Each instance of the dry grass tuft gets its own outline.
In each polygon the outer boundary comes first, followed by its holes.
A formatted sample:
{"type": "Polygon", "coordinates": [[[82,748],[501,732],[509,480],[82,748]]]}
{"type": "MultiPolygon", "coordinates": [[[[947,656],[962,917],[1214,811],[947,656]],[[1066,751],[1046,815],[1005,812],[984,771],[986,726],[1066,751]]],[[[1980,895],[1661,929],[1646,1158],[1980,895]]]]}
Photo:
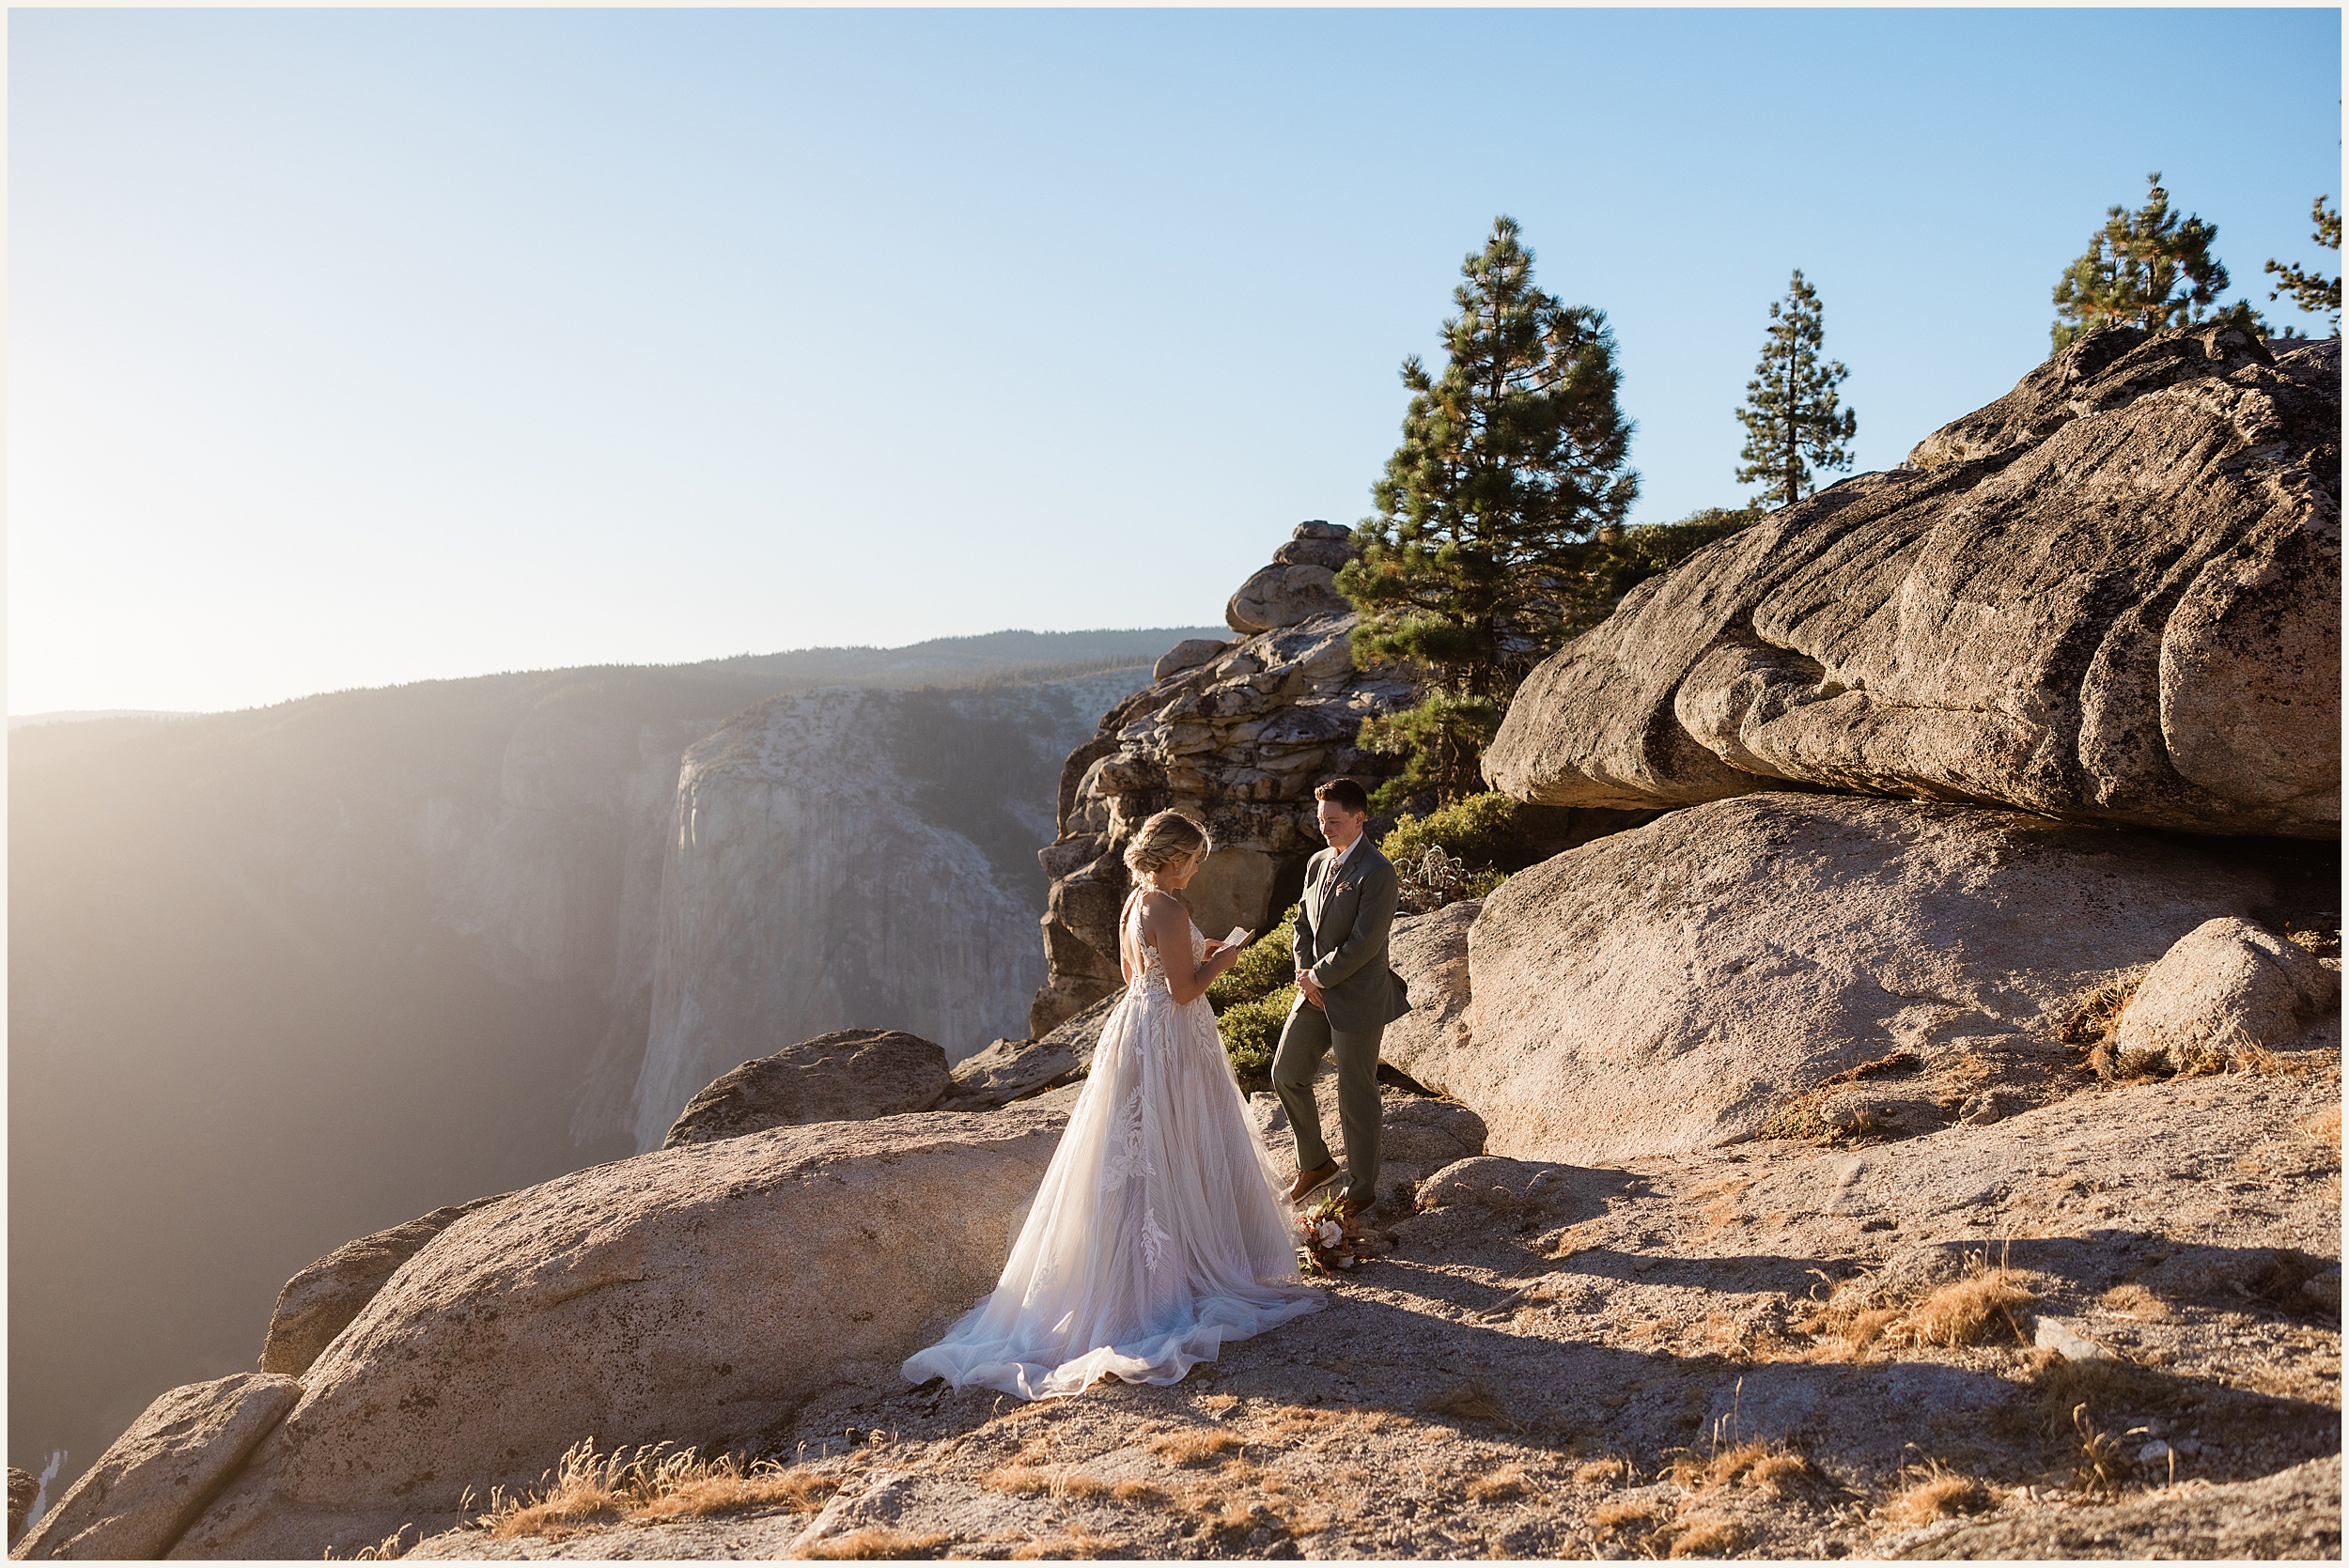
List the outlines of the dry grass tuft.
{"type": "Polygon", "coordinates": [[[1143,1482],[1129,1480],[1116,1483],[1111,1490],[1111,1498],[1119,1503],[1145,1506],[1162,1506],[1171,1500],[1166,1493],[1160,1488],[1143,1482]]]}
{"type": "Polygon", "coordinates": [[[1925,1526],[1944,1518],[1982,1512],[1991,1506],[1992,1498],[1987,1485],[1977,1478],[1956,1474],[1935,1467],[1923,1477],[1897,1493],[1885,1506],[1885,1518],[1897,1527],[1911,1528],[1925,1526]]]}
{"type": "Polygon", "coordinates": [[[1590,1514],[1591,1528],[1603,1536],[1626,1535],[1642,1533],[1659,1518],[1659,1510],[1654,1502],[1645,1499],[1615,1498],[1600,1503],[1590,1514]]]}
{"type": "Polygon", "coordinates": [[[2055,1019],[2055,1037],[2072,1046],[2090,1047],[2108,1041],[2115,1031],[2119,1017],[2152,966],[2140,964],[2077,996],[2068,1005],[2050,1010],[2055,1019]]]}
{"type": "Polygon", "coordinates": [[[2253,1297],[2289,1310],[2303,1303],[2302,1287],[2318,1274],[2333,1265],[2328,1261],[2291,1249],[2276,1249],[2249,1267],[2243,1280],[2244,1286],[2253,1297]]]}
{"type": "Polygon", "coordinates": [[[1479,1379],[1440,1390],[1423,1401],[1421,1407],[1425,1413],[1495,1424],[1510,1424],[1510,1419],[1505,1408],[1483,1381],[1479,1379]]]}
{"type": "Polygon", "coordinates": [[[2085,1403],[2075,1406],[2070,1415],[2077,1447],[2074,1476],[2075,1484],[2084,1491],[2108,1496],[2116,1496],[2127,1466],[2120,1440],[2095,1424],[2085,1403]]]}
{"type": "Polygon", "coordinates": [[[1192,1467],[1220,1463],[1224,1457],[1239,1451],[1242,1446],[1241,1439],[1228,1432],[1182,1430],[1150,1439],[1146,1447],[1151,1454],[1178,1467],[1192,1467]]]}
{"type": "Polygon", "coordinates": [[[2168,1305],[2151,1290],[2137,1282],[2124,1282],[2104,1292],[2098,1299],[2099,1305],[2107,1311],[2142,1321],[2156,1322],[2171,1321],[2175,1315],[2168,1305]]]}
{"type": "Polygon", "coordinates": [[[514,1498],[493,1490],[489,1510],[476,1520],[494,1540],[540,1535],[556,1539],[589,1524],[660,1520],[778,1506],[800,1512],[815,1512],[840,1483],[768,1461],[750,1463],[732,1453],[703,1460],[692,1450],[673,1451],[665,1444],[597,1455],[591,1437],[567,1450],[556,1469],[542,1477],[541,1488],[514,1498]]]}
{"type": "Polygon", "coordinates": [[[1742,1478],[1745,1484],[1779,1498],[1789,1497],[1799,1489],[1820,1483],[1825,1479],[1805,1456],[1790,1452],[1777,1452],[1766,1455],[1754,1463],[1742,1478]]]}
{"type": "Polygon", "coordinates": [[[1019,1462],[1015,1462],[991,1470],[980,1478],[980,1485],[990,1489],[1023,1496],[1042,1494],[1051,1490],[1054,1479],[1051,1471],[1046,1468],[1019,1462]]]}
{"type": "Polygon", "coordinates": [[[901,1560],[930,1558],[952,1538],[941,1534],[915,1534],[886,1527],[871,1527],[813,1544],[805,1552],[806,1559],[824,1560],[901,1560]]]}
{"type": "Polygon", "coordinates": [[[2000,1336],[2000,1330],[2011,1331],[2017,1341],[2029,1342],[2014,1313],[2037,1299],[2034,1293],[2022,1282],[2022,1275],[2002,1265],[1995,1267],[1976,1257],[1967,1277],[1931,1291],[1906,1313],[1898,1332],[1907,1343],[1950,1347],[1981,1343],[2000,1336]]]}
{"type": "Polygon", "coordinates": [[[1748,1544],[1749,1534],[1735,1520],[1715,1517],[1699,1517],[1677,1521],[1665,1531],[1672,1539],[1667,1556],[1672,1559],[1702,1558],[1725,1558],[1740,1550],[1748,1544]]]}
{"type": "Polygon", "coordinates": [[[2023,1274],[2001,1264],[1993,1266],[1982,1253],[1968,1256],[1964,1277],[1913,1297],[1888,1296],[1879,1279],[1866,1274],[1838,1284],[1812,1318],[1799,1327],[1804,1333],[1833,1338],[1846,1353],[1859,1354],[1877,1344],[1952,1347],[1985,1343],[2011,1335],[2019,1343],[2030,1342],[2015,1312],[2037,1298],[2023,1274]]]}
{"type": "Polygon", "coordinates": [[[1599,1485],[1627,1481],[1632,1468],[1627,1461],[1619,1457],[1609,1457],[1581,1463],[1575,1470],[1572,1478],[1578,1484],[1599,1485]]]}
{"type": "Polygon", "coordinates": [[[405,1524],[375,1545],[361,1547],[347,1560],[391,1560],[402,1557],[408,1548],[402,1539],[405,1533],[415,1527],[411,1524],[405,1524]]]}
{"type": "Polygon", "coordinates": [[[1015,1560],[1098,1560],[1127,1551],[1126,1543],[1079,1530],[1067,1536],[1027,1542],[1011,1551],[1008,1558],[1015,1560]]]}
{"type": "Polygon", "coordinates": [[[1513,1464],[1471,1480],[1465,1488],[1467,1496],[1472,1500],[1480,1502],[1493,1502],[1506,1500],[1522,1496],[1530,1490],[1531,1483],[1522,1466],[1513,1464]]]}
{"type": "Polygon", "coordinates": [[[1335,1432],[1356,1424],[1360,1419],[1356,1413],[1300,1405],[1278,1405],[1263,1411],[1253,1425],[1253,1430],[1264,1436],[1275,1440],[1300,1438],[1335,1432]]]}
{"type": "Polygon", "coordinates": [[[1752,1440],[1721,1449],[1706,1459],[1686,1454],[1672,1463],[1666,1478],[1694,1494],[1701,1495],[1739,1483],[1781,1498],[1820,1481],[1819,1473],[1807,1458],[1787,1450],[1781,1443],[1752,1440]]]}
{"type": "Polygon", "coordinates": [[[2330,1150],[2336,1164],[2340,1163],[2341,1153],[2341,1106],[2335,1104],[2325,1108],[2295,1124],[2295,1128],[2313,1141],[2330,1150]]]}
{"type": "Polygon", "coordinates": [[[2026,1382],[2037,1398],[2039,1435],[2070,1457],[2076,1484],[2085,1491],[2108,1494],[2117,1490],[2127,1470],[2123,1445],[2103,1424],[2123,1417],[2180,1416],[2202,1403],[2196,1384],[2115,1356],[2074,1362],[2047,1351],[2034,1358],[2026,1382]]]}
{"type": "Polygon", "coordinates": [[[2038,1397],[2054,1431],[2070,1432],[2072,1408],[2084,1403],[2095,1410],[2124,1410],[2143,1414],[2159,1414],[2177,1408],[2182,1396],[2192,1397],[2170,1374],[2116,1357],[2074,1361],[2049,1351],[2034,1356],[2028,1376],[2028,1385],[2038,1397]]]}

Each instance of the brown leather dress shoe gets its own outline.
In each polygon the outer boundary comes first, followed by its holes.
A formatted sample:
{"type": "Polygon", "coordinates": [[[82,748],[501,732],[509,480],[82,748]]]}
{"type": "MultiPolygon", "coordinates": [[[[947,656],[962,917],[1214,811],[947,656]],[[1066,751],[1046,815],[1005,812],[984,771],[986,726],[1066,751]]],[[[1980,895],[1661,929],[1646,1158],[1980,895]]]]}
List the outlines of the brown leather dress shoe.
{"type": "Polygon", "coordinates": [[[1287,1190],[1287,1200],[1292,1203],[1298,1203],[1315,1188],[1333,1178],[1338,1172],[1338,1163],[1332,1159],[1311,1171],[1300,1171],[1292,1181],[1287,1190]]]}

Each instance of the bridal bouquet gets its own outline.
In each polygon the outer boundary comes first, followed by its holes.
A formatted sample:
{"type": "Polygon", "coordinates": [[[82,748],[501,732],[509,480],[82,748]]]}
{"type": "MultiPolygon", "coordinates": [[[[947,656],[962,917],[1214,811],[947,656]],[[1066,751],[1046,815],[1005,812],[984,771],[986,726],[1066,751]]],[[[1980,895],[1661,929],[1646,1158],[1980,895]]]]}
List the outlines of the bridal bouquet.
{"type": "Polygon", "coordinates": [[[1331,1277],[1338,1268],[1351,1268],[1364,1254],[1361,1251],[1359,1232],[1355,1219],[1345,1208],[1342,1193],[1331,1192],[1299,1214],[1299,1261],[1300,1273],[1331,1277]]]}

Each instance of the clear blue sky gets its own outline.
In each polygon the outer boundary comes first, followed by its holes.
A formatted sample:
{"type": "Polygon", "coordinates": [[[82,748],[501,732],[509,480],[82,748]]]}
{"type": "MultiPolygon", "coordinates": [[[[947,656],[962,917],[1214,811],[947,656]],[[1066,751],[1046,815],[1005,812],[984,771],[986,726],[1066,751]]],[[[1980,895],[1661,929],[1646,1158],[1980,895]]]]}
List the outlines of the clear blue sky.
{"type": "Polygon", "coordinates": [[[2083,11],[11,11],[9,18],[9,708],[240,706],[342,687],[592,661],[654,661],[987,631],[1217,622],[1225,595],[1304,517],[1355,521],[1399,427],[1403,356],[1434,353],[1460,261],[1503,210],[1522,221],[1544,288],[1608,312],[1618,336],[1646,521],[1735,500],[1736,404],[1792,267],[1820,287],[1867,469],[1891,465],[1927,430],[1999,395],[2045,356],[2056,275],[2157,167],[2180,206],[2216,223],[2236,288],[2266,308],[2263,258],[2334,263],[2309,241],[2310,198],[2341,189],[2338,10],[2083,11]]]}

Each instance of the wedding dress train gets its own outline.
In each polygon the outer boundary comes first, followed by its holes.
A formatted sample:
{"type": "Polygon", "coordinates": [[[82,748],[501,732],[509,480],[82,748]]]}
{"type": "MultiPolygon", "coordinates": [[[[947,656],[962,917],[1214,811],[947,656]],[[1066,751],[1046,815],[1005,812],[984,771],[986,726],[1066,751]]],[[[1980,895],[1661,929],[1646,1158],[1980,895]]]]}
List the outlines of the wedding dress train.
{"type": "MultiPolygon", "coordinates": [[[[1252,1127],[1206,999],[1175,1003],[1157,953],[1140,940],[1138,899],[1121,922],[1123,945],[1141,964],[1103,1026],[1087,1079],[994,1291],[954,1325],[944,1339],[903,1362],[908,1379],[996,1388],[1031,1400],[1075,1393],[1107,1374],[1146,1384],[1174,1384],[1221,1346],[1322,1307],[1325,1298],[1298,1274],[1295,1234],[1276,1191],[1281,1177],[1252,1127]]],[[[1192,962],[1198,962],[1205,940],[1191,926],[1192,962]]]]}

